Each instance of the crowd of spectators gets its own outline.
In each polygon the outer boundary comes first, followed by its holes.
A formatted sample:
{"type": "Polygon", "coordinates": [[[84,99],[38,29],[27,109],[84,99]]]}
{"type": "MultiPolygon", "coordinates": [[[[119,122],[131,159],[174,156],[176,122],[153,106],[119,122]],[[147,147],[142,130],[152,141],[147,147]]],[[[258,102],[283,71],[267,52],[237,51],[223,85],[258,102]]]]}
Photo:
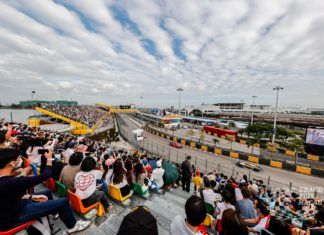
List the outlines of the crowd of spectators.
{"type": "Polygon", "coordinates": [[[207,214],[214,217],[210,229],[224,235],[247,234],[258,234],[265,230],[277,234],[322,234],[323,230],[324,216],[323,201],[312,198],[305,198],[296,193],[285,190],[276,190],[269,188],[261,181],[249,180],[246,175],[241,176],[229,177],[221,173],[212,172],[206,173],[200,172],[192,165],[190,156],[181,164],[174,164],[167,161],[136,150],[130,151],[114,149],[105,143],[67,134],[52,133],[21,124],[10,124],[2,120],[0,127],[0,231],[31,220],[38,219],[50,215],[54,218],[60,218],[66,226],[69,233],[83,230],[90,226],[90,221],[77,221],[67,198],[53,199],[50,190],[35,193],[37,185],[51,178],[66,185],[68,189],[79,197],[85,207],[98,202],[103,206],[104,212],[108,213],[113,208],[104,186],[109,185],[119,189],[122,197],[129,197],[123,203],[128,205],[132,199],[134,185],[138,186],[142,192],[142,197],[149,197],[152,192],[162,193],[163,190],[171,190],[181,184],[184,192],[190,193],[191,183],[194,182],[193,196],[189,197],[185,205],[185,219],[180,214],[174,218],[171,224],[171,235],[194,234],[207,234],[206,228],[202,226],[207,214]],[[30,168],[25,166],[26,159],[39,169],[39,174],[33,176],[30,168]]]}
{"type": "MultiPolygon", "coordinates": [[[[246,175],[241,176],[229,177],[221,173],[211,172],[205,174],[196,170],[193,165],[189,170],[188,165],[189,157],[182,164],[182,170],[189,171],[192,169],[192,181],[194,184],[194,196],[188,199],[194,201],[196,208],[185,207],[186,211],[186,218],[176,217],[171,226],[172,234],[186,234],[190,234],[199,232],[204,233],[198,226],[205,220],[207,212],[213,217],[213,228],[219,234],[233,235],[238,234],[278,234],[282,235],[299,234],[324,234],[324,208],[323,201],[309,196],[305,197],[301,194],[284,189],[272,189],[264,184],[262,180],[249,180],[246,175]],[[192,215],[187,213],[192,210],[192,215]],[[186,233],[182,231],[190,231],[186,233]]],[[[187,185],[182,189],[186,191],[187,185]]],[[[186,171],[186,175],[191,174],[186,171]]]]}
{"type": "Polygon", "coordinates": [[[73,120],[84,124],[91,128],[92,127],[105,115],[104,111],[94,106],[86,105],[70,105],[48,104],[42,104],[42,108],[51,111],[55,113],[73,120]]]}

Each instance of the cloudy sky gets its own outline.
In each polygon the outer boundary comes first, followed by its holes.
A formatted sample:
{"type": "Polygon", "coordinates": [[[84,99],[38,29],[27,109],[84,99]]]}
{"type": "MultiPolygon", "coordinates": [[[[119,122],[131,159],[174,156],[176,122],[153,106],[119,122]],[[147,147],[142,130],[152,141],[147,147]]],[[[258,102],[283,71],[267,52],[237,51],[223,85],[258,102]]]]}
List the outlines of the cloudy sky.
{"type": "Polygon", "coordinates": [[[30,99],[31,90],[36,90],[36,98],[77,100],[81,103],[93,103],[99,101],[107,103],[141,103],[146,106],[177,105],[178,99],[177,87],[183,87],[182,98],[184,104],[192,104],[224,102],[252,102],[252,95],[257,95],[256,104],[275,104],[275,94],[272,88],[277,85],[285,87],[280,96],[280,104],[285,106],[290,105],[324,107],[324,0],[271,0],[267,1],[253,0],[164,0],[122,0],[116,1],[94,0],[43,0],[17,1],[0,0],[0,103],[7,103],[30,99]]]}

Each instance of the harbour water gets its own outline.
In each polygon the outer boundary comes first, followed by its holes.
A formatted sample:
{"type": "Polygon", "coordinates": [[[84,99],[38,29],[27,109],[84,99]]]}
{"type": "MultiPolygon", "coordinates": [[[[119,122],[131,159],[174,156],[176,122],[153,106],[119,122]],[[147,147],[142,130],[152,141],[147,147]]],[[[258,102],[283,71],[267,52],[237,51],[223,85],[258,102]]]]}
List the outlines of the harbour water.
{"type": "Polygon", "coordinates": [[[0,119],[2,118],[6,118],[7,121],[11,121],[11,112],[12,114],[12,121],[14,122],[23,123],[27,123],[27,120],[29,116],[36,115],[37,113],[35,110],[31,109],[0,109],[0,119]]]}

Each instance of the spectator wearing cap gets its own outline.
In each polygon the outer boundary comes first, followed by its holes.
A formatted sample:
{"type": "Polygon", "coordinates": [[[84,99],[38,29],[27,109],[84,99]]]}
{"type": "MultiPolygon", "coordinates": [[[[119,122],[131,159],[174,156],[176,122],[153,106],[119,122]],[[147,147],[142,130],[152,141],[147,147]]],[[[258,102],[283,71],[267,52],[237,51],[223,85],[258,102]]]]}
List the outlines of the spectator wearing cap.
{"type": "Polygon", "coordinates": [[[171,235],[186,235],[201,234],[199,231],[199,226],[203,222],[205,218],[207,213],[204,201],[200,198],[197,196],[191,196],[186,202],[185,206],[185,210],[186,218],[184,218],[180,215],[177,215],[173,220],[171,224],[171,235]]]}
{"type": "Polygon", "coordinates": [[[152,177],[150,178],[152,178],[153,184],[157,186],[157,190],[161,190],[162,186],[163,188],[164,183],[163,176],[165,171],[162,167],[162,161],[160,160],[159,159],[156,163],[156,167],[153,171],[152,173],[152,177]]]}
{"type": "Polygon", "coordinates": [[[74,153],[73,153],[69,159],[69,164],[63,167],[63,168],[60,175],[59,181],[66,185],[68,189],[72,191],[73,192],[75,192],[74,183],[75,175],[81,170],[80,165],[83,159],[83,154],[78,152],[74,153]]]}

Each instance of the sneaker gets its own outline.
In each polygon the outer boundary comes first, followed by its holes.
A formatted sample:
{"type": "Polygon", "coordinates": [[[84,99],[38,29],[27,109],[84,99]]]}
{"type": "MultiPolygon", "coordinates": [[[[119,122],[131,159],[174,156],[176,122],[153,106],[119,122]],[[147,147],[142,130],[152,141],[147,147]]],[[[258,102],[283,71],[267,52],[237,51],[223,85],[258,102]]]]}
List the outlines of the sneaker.
{"type": "Polygon", "coordinates": [[[57,212],[54,216],[53,214],[53,219],[55,220],[59,218],[59,214],[57,212]]]}
{"type": "Polygon", "coordinates": [[[73,228],[69,229],[68,230],[68,234],[70,234],[76,232],[82,231],[86,229],[91,225],[91,221],[84,221],[81,220],[77,221],[77,222],[73,228]]]}

